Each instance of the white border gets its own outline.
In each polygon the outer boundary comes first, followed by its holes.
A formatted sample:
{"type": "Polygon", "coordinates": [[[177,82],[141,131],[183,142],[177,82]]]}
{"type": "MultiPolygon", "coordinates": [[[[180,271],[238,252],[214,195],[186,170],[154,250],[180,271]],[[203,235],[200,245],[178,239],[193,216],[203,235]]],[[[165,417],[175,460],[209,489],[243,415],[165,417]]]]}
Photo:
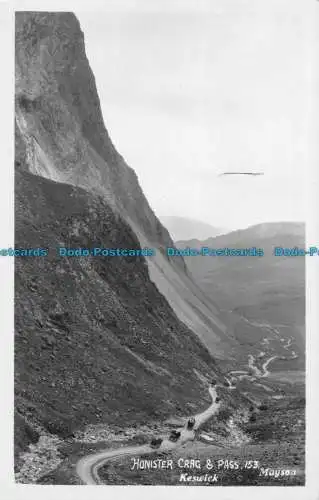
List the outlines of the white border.
{"type": "MultiPolygon", "coordinates": [[[[286,498],[293,499],[319,499],[319,444],[317,428],[319,424],[319,403],[317,390],[319,379],[319,362],[317,356],[319,352],[319,259],[308,257],[307,262],[307,403],[307,452],[306,487],[214,487],[209,487],[130,486],[126,487],[118,486],[48,486],[15,484],[13,476],[13,304],[14,265],[13,259],[1,257],[0,262],[0,274],[1,278],[0,295],[1,327],[1,392],[2,412],[0,440],[1,445],[0,490],[4,499],[44,499],[49,500],[58,498],[80,500],[90,498],[95,499],[136,497],[148,499],[150,495],[155,499],[173,495],[185,498],[215,498],[228,500],[242,497],[246,500],[270,496],[272,500],[286,498]]],[[[142,0],[56,1],[47,0],[8,2],[0,1],[0,12],[1,20],[0,39],[2,51],[1,98],[1,124],[2,154],[0,194],[1,212],[1,248],[13,246],[14,238],[14,216],[13,205],[14,199],[13,146],[14,124],[13,120],[14,108],[14,10],[77,11],[107,10],[113,7],[126,9],[136,2],[144,4],[148,8],[152,8],[152,0],[142,0]]],[[[319,180],[317,144],[319,128],[318,115],[315,111],[319,103],[319,52],[317,48],[319,44],[319,2],[315,0],[299,0],[309,12],[309,77],[312,82],[313,91],[309,96],[309,168],[306,181],[308,217],[307,222],[307,241],[309,245],[319,245],[319,180]]],[[[167,9],[174,3],[187,10],[193,4],[193,0],[161,0],[167,9]]],[[[199,8],[205,9],[210,0],[197,0],[199,8]]]]}

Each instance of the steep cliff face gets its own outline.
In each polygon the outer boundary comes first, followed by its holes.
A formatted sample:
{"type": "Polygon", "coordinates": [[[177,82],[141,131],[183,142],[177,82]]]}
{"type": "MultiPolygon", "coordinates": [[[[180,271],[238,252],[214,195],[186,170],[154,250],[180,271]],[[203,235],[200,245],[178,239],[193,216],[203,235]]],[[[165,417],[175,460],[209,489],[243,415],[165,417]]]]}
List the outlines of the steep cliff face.
{"type": "MultiPolygon", "coordinates": [[[[78,185],[101,193],[111,203],[140,226],[152,244],[161,246],[172,243],[166,230],[157,220],[141,190],[135,172],[127,166],[115,149],[104,125],[94,79],[85,54],[83,33],[75,16],[71,14],[23,13],[17,15],[16,36],[16,106],[18,126],[28,146],[28,167],[32,173],[44,176],[52,180],[78,185]]],[[[185,269],[183,259],[175,260],[181,268],[185,269]]]]}
{"type": "Polygon", "coordinates": [[[147,259],[151,279],[165,296],[179,318],[199,336],[214,355],[223,358],[226,349],[229,356],[235,344],[219,317],[218,309],[209,301],[188,276],[184,261],[180,256],[169,259],[165,256],[164,247],[173,246],[171,238],[152,211],[140,187],[135,173],[125,162],[115,149],[104,125],[94,79],[85,54],[83,33],[75,16],[69,13],[21,13],[16,14],[16,126],[21,145],[19,149],[24,151],[25,162],[19,162],[16,168],[23,168],[31,173],[54,181],[74,185],[101,196],[126,220],[137,236],[141,245],[157,248],[156,256],[147,259]]]}

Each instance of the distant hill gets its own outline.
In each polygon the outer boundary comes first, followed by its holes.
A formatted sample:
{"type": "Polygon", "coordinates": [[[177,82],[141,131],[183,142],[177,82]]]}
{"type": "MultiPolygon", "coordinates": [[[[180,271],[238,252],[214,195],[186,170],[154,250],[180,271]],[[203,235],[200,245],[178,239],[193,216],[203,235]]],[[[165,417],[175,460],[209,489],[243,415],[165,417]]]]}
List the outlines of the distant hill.
{"type": "MultiPolygon", "coordinates": [[[[281,222],[261,224],[202,241],[197,240],[179,241],[175,243],[177,248],[191,247],[196,248],[203,246],[214,248],[241,248],[258,247],[264,249],[264,257],[185,257],[186,263],[192,274],[207,296],[213,298],[215,303],[223,310],[224,319],[233,324],[235,336],[242,344],[253,345],[270,336],[287,338],[294,337],[292,349],[302,355],[292,363],[295,367],[303,363],[305,319],[305,257],[276,257],[272,255],[273,246],[305,248],[305,224],[297,222],[281,222]]],[[[277,363],[279,368],[279,362],[275,361],[272,367],[277,363]]]]}
{"type": "Polygon", "coordinates": [[[162,223],[167,229],[172,237],[173,241],[186,240],[195,238],[196,239],[201,240],[227,233],[229,230],[224,228],[216,227],[206,223],[196,220],[186,218],[182,217],[168,216],[160,216],[159,218],[162,223]]]}

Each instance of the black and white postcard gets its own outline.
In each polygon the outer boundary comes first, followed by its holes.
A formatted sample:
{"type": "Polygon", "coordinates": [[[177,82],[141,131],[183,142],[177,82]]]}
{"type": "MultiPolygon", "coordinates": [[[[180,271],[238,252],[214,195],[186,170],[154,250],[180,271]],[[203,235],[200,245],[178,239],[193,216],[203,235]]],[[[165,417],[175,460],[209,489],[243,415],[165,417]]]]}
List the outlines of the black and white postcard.
{"type": "MultiPolygon", "coordinates": [[[[52,486],[147,486],[147,497],[160,486],[182,486],[182,490],[162,489],[161,495],[208,495],[218,498],[257,498],[315,498],[315,460],[305,453],[315,442],[315,419],[311,405],[316,403],[315,366],[318,330],[310,314],[316,314],[315,281],[319,260],[319,238],[315,238],[315,182],[312,167],[315,147],[313,110],[315,106],[315,33],[319,2],[250,0],[106,0],[95,6],[94,2],[16,3],[10,8],[14,42],[14,115],[11,208],[14,238],[1,240],[1,265],[11,266],[14,298],[14,339],[11,352],[14,375],[14,398],[11,416],[14,433],[14,487],[22,496],[31,485],[34,499],[48,485],[52,495],[65,496],[52,486]]],[[[89,489],[91,498],[121,495],[121,488],[105,490],[89,489]]],[[[76,488],[71,498],[86,497],[88,489],[76,488]]]]}

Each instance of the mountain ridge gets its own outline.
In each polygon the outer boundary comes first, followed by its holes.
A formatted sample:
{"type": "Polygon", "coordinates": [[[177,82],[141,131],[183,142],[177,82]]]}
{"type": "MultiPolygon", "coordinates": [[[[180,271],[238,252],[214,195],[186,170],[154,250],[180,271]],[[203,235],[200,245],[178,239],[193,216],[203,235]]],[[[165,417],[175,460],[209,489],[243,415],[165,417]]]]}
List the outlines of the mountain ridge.
{"type": "Polygon", "coordinates": [[[213,226],[207,223],[193,219],[177,216],[158,216],[164,226],[167,228],[174,242],[175,241],[193,239],[197,239],[201,240],[206,238],[213,237],[229,232],[231,232],[227,229],[213,226]]]}
{"type": "Polygon", "coordinates": [[[297,236],[304,236],[305,232],[305,223],[300,221],[282,221],[280,222],[267,222],[251,225],[246,228],[236,229],[238,230],[229,231],[225,234],[218,235],[201,240],[197,238],[192,238],[185,240],[179,240],[175,241],[175,246],[187,244],[193,244],[207,245],[225,241],[234,240],[238,236],[245,235],[250,235],[262,237],[265,236],[271,236],[287,234],[291,235],[295,234],[297,236]]]}

